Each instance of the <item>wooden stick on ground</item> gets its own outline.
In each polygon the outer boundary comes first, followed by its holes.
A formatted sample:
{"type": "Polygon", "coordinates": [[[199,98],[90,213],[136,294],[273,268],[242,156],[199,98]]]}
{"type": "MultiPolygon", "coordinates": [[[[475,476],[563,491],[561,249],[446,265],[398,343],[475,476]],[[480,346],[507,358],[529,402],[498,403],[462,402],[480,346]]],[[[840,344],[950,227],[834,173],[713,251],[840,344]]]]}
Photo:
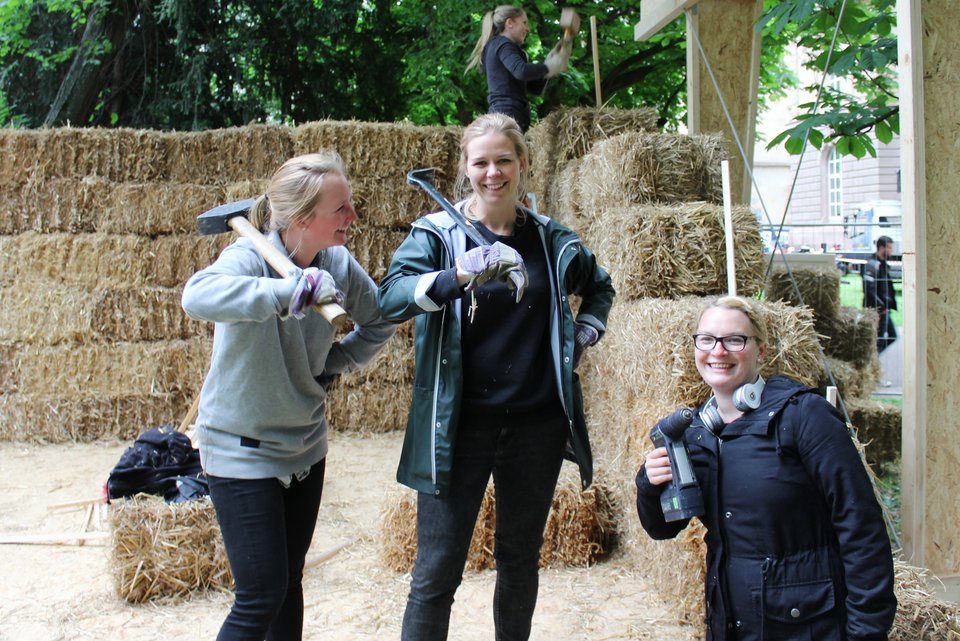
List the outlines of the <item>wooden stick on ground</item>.
{"type": "Polygon", "coordinates": [[[360,540],[360,536],[332,548],[331,549],[305,561],[304,570],[320,565],[328,560],[344,549],[352,545],[360,540]]]}

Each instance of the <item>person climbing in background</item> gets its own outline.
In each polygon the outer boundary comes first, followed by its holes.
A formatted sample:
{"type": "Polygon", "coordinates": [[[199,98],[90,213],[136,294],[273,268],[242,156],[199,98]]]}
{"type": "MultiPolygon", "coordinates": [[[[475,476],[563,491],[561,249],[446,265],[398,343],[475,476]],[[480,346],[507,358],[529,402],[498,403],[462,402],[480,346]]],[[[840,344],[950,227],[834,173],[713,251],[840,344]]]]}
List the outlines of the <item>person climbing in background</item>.
{"type": "Polygon", "coordinates": [[[492,474],[496,503],[494,621],[497,639],[527,640],[537,599],[539,562],[544,529],[565,453],[577,462],[585,487],[592,481],[592,459],[575,366],[582,351],[602,338],[615,293],[610,277],[575,233],[553,220],[519,206],[530,158],[523,133],[511,117],[500,113],[483,115],[463,129],[458,187],[469,183],[466,198],[455,205],[490,244],[476,246],[445,210],[420,218],[395,253],[378,293],[385,318],[398,323],[415,318],[415,376],[413,398],[397,475],[398,481],[417,490],[417,552],[401,634],[402,641],[441,641],[447,638],[451,607],[460,584],[482,498],[492,474]],[[582,298],[575,316],[569,302],[572,294],[582,298]]]}
{"type": "Polygon", "coordinates": [[[242,237],[225,249],[214,263],[190,277],[183,292],[182,307],[192,319],[215,322],[211,365],[202,388],[195,437],[235,583],[235,600],[216,638],[220,641],[298,640],[302,637],[303,617],[302,574],[320,506],[327,452],[326,387],[333,378],[367,364],[395,332],[395,326],[380,317],[375,284],[344,246],[350,226],[358,218],[343,164],[338,154],[328,151],[291,158],[276,171],[265,194],[256,199],[248,214],[256,229],[268,225],[267,239],[296,265],[291,274],[275,274],[250,240],[242,237]],[[312,307],[332,300],[342,304],[355,326],[338,340],[337,330],[312,307]]]}
{"type": "Polygon", "coordinates": [[[522,8],[511,5],[501,5],[486,13],[482,21],[481,34],[469,59],[466,72],[478,66],[486,75],[488,91],[488,113],[504,113],[513,118],[524,133],[530,128],[531,114],[527,93],[542,93],[548,79],[567,70],[572,47],[572,39],[565,38],[549,52],[543,63],[531,63],[521,47],[530,31],[527,16],[522,8]]]}

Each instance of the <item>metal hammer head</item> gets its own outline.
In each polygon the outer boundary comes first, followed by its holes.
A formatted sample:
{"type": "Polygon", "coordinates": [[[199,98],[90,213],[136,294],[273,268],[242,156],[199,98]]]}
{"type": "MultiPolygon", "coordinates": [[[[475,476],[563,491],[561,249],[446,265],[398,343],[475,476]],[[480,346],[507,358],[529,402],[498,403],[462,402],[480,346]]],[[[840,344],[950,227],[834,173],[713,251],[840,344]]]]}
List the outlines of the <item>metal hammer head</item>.
{"type": "Polygon", "coordinates": [[[423,168],[411,170],[407,174],[407,182],[410,184],[419,184],[423,182],[430,183],[433,179],[435,172],[434,168],[423,168]]]}
{"type": "Polygon", "coordinates": [[[201,235],[205,235],[216,234],[226,232],[231,230],[228,221],[237,216],[247,216],[250,209],[256,200],[255,198],[251,198],[240,201],[224,204],[209,210],[200,215],[197,220],[198,230],[201,235]]]}

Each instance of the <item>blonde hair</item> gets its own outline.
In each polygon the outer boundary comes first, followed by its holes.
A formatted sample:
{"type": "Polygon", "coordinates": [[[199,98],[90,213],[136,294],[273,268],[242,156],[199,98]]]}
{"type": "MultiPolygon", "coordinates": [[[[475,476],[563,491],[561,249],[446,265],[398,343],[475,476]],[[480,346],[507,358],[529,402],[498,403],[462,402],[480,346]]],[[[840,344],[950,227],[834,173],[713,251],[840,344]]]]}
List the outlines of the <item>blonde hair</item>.
{"type": "Polygon", "coordinates": [[[516,19],[526,14],[522,8],[512,5],[501,5],[485,14],[481,24],[481,35],[472,52],[464,73],[468,72],[475,67],[482,68],[483,64],[483,51],[487,44],[493,37],[502,33],[508,19],[516,19]]]}
{"type": "Polygon", "coordinates": [[[461,199],[472,193],[472,188],[466,175],[467,151],[469,144],[478,138],[488,134],[497,133],[504,135],[513,143],[520,165],[521,170],[517,187],[517,197],[519,201],[525,194],[524,174],[529,164],[529,153],[524,134],[515,120],[506,114],[496,113],[488,113],[477,118],[464,128],[460,144],[460,159],[455,187],[456,198],[461,199]]]}
{"type": "Polygon", "coordinates": [[[299,222],[309,220],[316,205],[321,197],[325,177],[330,173],[338,174],[346,177],[346,170],[339,154],[331,150],[322,150],[318,152],[290,158],[274,173],[265,194],[258,197],[250,208],[249,217],[251,224],[262,231],[282,231],[299,222]]]}
{"type": "Polygon", "coordinates": [[[739,296],[732,296],[728,295],[716,298],[706,303],[700,310],[694,331],[699,327],[699,323],[703,315],[708,309],[715,308],[727,309],[742,312],[749,320],[755,330],[757,345],[767,344],[768,336],[767,327],[758,304],[755,300],[750,299],[739,296]]]}

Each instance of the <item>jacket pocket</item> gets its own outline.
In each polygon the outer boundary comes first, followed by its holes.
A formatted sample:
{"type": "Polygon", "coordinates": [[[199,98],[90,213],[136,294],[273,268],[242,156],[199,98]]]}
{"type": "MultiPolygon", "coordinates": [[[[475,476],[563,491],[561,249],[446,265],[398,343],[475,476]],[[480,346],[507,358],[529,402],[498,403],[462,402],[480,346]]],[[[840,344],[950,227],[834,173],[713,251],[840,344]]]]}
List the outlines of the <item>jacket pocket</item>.
{"type": "Polygon", "coordinates": [[[769,620],[787,623],[801,623],[820,616],[835,609],[835,596],[832,579],[788,585],[767,585],[761,601],[758,589],[754,595],[755,604],[763,604],[762,614],[769,620]]]}

